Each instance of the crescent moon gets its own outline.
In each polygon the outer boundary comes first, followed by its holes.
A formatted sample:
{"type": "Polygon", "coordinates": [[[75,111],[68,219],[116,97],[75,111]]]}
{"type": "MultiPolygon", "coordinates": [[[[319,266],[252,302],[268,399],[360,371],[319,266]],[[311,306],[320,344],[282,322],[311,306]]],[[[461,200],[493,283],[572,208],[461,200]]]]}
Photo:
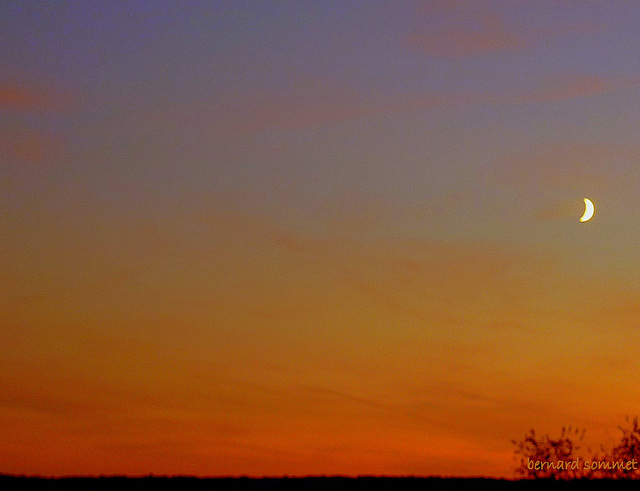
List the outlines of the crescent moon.
{"type": "Polygon", "coordinates": [[[585,206],[584,215],[580,218],[580,222],[586,222],[592,218],[594,214],[595,210],[595,209],[594,205],[590,199],[586,198],[583,199],[585,206]]]}

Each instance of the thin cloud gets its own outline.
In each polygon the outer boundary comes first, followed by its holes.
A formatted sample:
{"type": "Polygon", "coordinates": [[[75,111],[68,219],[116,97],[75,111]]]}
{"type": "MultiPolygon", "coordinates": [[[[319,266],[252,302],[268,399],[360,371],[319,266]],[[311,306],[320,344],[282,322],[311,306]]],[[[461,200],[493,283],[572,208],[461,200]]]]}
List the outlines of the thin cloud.
{"type": "Polygon", "coordinates": [[[38,112],[51,111],[64,111],[68,110],[72,103],[72,98],[67,94],[57,93],[53,90],[22,83],[13,83],[5,82],[0,84],[0,111],[38,112]]]}
{"type": "Polygon", "coordinates": [[[0,87],[0,109],[5,110],[14,110],[25,111],[40,110],[50,104],[49,98],[42,94],[22,87],[3,84],[0,87]]]}
{"type": "Polygon", "coordinates": [[[375,92],[360,92],[341,84],[303,84],[285,94],[267,93],[229,93],[221,95],[214,100],[199,100],[179,105],[166,104],[161,108],[150,107],[136,114],[127,116],[128,121],[136,121],[131,126],[133,131],[142,127],[189,126],[205,132],[209,139],[212,134],[218,137],[241,136],[255,134],[264,131],[303,131],[323,126],[375,119],[392,114],[407,113],[473,103],[478,97],[477,93],[462,92],[432,91],[410,95],[375,92]]]}
{"type": "Polygon", "coordinates": [[[571,200],[567,200],[550,204],[536,211],[533,218],[537,221],[552,221],[564,219],[573,218],[580,216],[583,206],[580,200],[576,199],[571,200]]]}
{"type": "Polygon", "coordinates": [[[4,129],[0,128],[0,154],[4,154],[10,158],[29,163],[41,163],[50,159],[60,148],[60,141],[52,135],[41,130],[29,129],[4,129]]]}
{"type": "Polygon", "coordinates": [[[235,237],[244,240],[257,240],[265,244],[274,245],[284,251],[291,253],[308,253],[314,245],[301,234],[291,228],[284,225],[272,218],[264,215],[255,215],[224,207],[220,205],[214,205],[202,213],[201,219],[206,223],[213,223],[218,228],[235,237]]]}
{"type": "MultiPolygon", "coordinates": [[[[635,175],[635,167],[640,156],[640,150],[632,146],[606,143],[567,142],[527,150],[498,159],[494,164],[492,176],[496,182],[506,182],[508,185],[534,189],[551,187],[564,190],[604,189],[627,184],[638,181],[629,177],[635,175]]],[[[551,204],[538,212],[537,218],[543,220],[562,218],[569,215],[575,216],[575,208],[570,209],[568,203],[560,202],[551,204]]]]}
{"type": "Polygon", "coordinates": [[[419,243],[409,244],[392,243],[379,250],[369,247],[369,252],[355,251],[344,266],[344,284],[349,283],[350,289],[388,313],[406,321],[408,325],[421,326],[429,331],[440,328],[461,329],[471,326],[484,326],[484,331],[496,333],[492,324],[508,319],[513,322],[501,324],[502,332],[522,331],[522,324],[536,315],[536,300],[545,297],[545,277],[556,272],[553,258],[505,247],[479,244],[474,245],[451,242],[442,244],[427,241],[419,243]]]}
{"type": "Polygon", "coordinates": [[[225,122],[215,124],[217,132],[222,135],[247,134],[258,132],[267,129],[294,130],[303,130],[325,125],[356,120],[374,116],[387,112],[387,104],[364,101],[360,101],[334,93],[333,97],[320,100],[303,100],[318,98],[311,94],[307,94],[302,97],[295,96],[286,100],[270,99],[257,99],[249,98],[236,104],[232,107],[226,106],[231,111],[223,117],[215,120],[225,122]]]}
{"type": "Polygon", "coordinates": [[[486,53],[510,51],[520,51],[531,44],[531,39],[508,28],[498,15],[485,15],[477,20],[478,26],[459,25],[451,26],[436,31],[428,32],[415,31],[408,34],[403,40],[404,45],[419,53],[443,57],[464,58],[486,53]]]}
{"type": "Polygon", "coordinates": [[[402,44],[409,49],[422,54],[446,58],[467,58],[481,55],[508,52],[516,52],[529,49],[549,39],[572,34],[582,34],[594,32],[599,27],[592,23],[580,23],[553,29],[536,28],[532,29],[518,29],[508,25],[503,16],[492,9],[487,1],[476,1],[454,0],[449,2],[423,2],[417,10],[417,17],[422,20],[422,25],[415,28],[402,38],[402,44]]]}
{"type": "MultiPolygon", "coordinates": [[[[217,107],[214,111],[197,115],[198,125],[219,136],[228,136],[252,134],[269,130],[282,130],[291,131],[308,130],[320,126],[368,120],[396,114],[408,114],[430,110],[483,105],[516,105],[542,103],[554,103],[577,98],[594,97],[608,92],[639,86],[640,81],[637,77],[621,78],[607,78],[588,75],[567,75],[563,76],[546,76],[538,78],[536,85],[520,86],[499,93],[486,91],[435,91],[408,96],[353,97],[349,100],[339,88],[319,98],[316,94],[293,94],[285,99],[265,96],[258,99],[249,97],[217,107]]],[[[203,110],[195,106],[189,115],[203,110]]]]}
{"type": "Polygon", "coordinates": [[[339,399],[345,402],[392,414],[398,417],[406,418],[419,421],[423,424],[427,424],[433,427],[441,429],[445,428],[450,430],[454,429],[452,425],[447,424],[442,421],[442,418],[425,416],[424,408],[418,407],[414,404],[400,404],[396,402],[380,401],[370,398],[352,394],[329,388],[307,385],[299,386],[302,391],[310,394],[325,403],[330,403],[334,405],[334,399],[339,399]]]}
{"type": "Polygon", "coordinates": [[[420,2],[419,1],[417,10],[419,14],[426,15],[446,14],[451,15],[468,15],[471,13],[475,12],[479,13],[486,12],[488,8],[488,2],[485,0],[424,0],[420,2]]]}
{"type": "Polygon", "coordinates": [[[285,250],[294,253],[303,253],[308,252],[308,247],[303,239],[288,231],[283,229],[275,229],[269,234],[273,242],[285,250]]]}
{"type": "MultiPolygon", "coordinates": [[[[31,116],[46,113],[66,113],[73,105],[73,98],[63,92],[24,83],[10,82],[0,82],[0,115],[4,112],[22,114],[31,116]]],[[[32,164],[38,164],[50,161],[60,150],[63,145],[62,141],[52,133],[39,128],[24,126],[1,126],[0,131],[0,155],[13,161],[24,162],[32,164]]]]}
{"type": "Polygon", "coordinates": [[[554,102],[581,97],[591,97],[620,88],[628,87],[633,85],[632,79],[624,80],[606,79],[601,77],[586,75],[577,75],[575,76],[553,77],[547,77],[538,87],[528,90],[523,90],[517,93],[512,94],[504,98],[504,102],[519,104],[542,103],[554,102]]]}
{"type": "Polygon", "coordinates": [[[351,394],[329,388],[314,386],[306,384],[299,386],[303,391],[322,398],[328,397],[341,399],[361,405],[376,409],[381,409],[388,410],[392,408],[389,404],[379,402],[369,398],[351,394]]]}

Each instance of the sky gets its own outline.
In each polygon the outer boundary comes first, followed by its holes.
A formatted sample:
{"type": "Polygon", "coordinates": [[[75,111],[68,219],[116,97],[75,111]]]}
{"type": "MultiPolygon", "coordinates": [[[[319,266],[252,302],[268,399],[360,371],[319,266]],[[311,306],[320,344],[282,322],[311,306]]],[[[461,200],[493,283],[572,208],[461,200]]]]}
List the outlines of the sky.
{"type": "Polygon", "coordinates": [[[418,475],[513,477],[513,440],[531,429],[558,435],[562,425],[578,425],[599,445],[614,443],[626,415],[636,416],[640,400],[638,347],[640,322],[640,165],[640,1],[628,0],[235,1],[3,1],[0,18],[0,472],[39,475],[195,475],[199,476],[418,475]],[[581,224],[584,196],[595,203],[595,217],[581,224]]]}

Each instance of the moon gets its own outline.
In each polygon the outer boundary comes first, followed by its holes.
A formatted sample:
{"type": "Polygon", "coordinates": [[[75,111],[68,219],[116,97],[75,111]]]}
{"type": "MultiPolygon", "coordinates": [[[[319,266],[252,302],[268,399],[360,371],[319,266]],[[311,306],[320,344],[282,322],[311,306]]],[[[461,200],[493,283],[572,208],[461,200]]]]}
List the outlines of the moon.
{"type": "Polygon", "coordinates": [[[595,209],[594,205],[590,199],[586,198],[583,199],[585,206],[585,208],[584,213],[580,219],[580,222],[586,222],[592,218],[594,214],[595,210],[595,209]]]}

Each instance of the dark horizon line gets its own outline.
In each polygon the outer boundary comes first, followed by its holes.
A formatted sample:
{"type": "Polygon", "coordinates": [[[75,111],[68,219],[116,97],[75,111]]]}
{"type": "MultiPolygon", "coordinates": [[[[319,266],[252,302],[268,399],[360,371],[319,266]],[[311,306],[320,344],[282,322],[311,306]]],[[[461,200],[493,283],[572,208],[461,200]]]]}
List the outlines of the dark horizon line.
{"type": "Polygon", "coordinates": [[[236,475],[204,475],[182,474],[156,474],[152,473],[144,474],[94,474],[47,475],[16,473],[6,473],[0,472],[0,478],[8,477],[15,478],[40,479],[145,479],[153,478],[170,479],[176,478],[181,479],[244,479],[255,480],[266,479],[349,479],[465,479],[479,479],[513,481],[522,480],[500,477],[494,477],[478,475],[474,476],[442,475],[390,474],[357,474],[353,475],[341,474],[312,474],[300,475],[296,474],[270,475],[250,475],[246,474],[236,475]]]}

